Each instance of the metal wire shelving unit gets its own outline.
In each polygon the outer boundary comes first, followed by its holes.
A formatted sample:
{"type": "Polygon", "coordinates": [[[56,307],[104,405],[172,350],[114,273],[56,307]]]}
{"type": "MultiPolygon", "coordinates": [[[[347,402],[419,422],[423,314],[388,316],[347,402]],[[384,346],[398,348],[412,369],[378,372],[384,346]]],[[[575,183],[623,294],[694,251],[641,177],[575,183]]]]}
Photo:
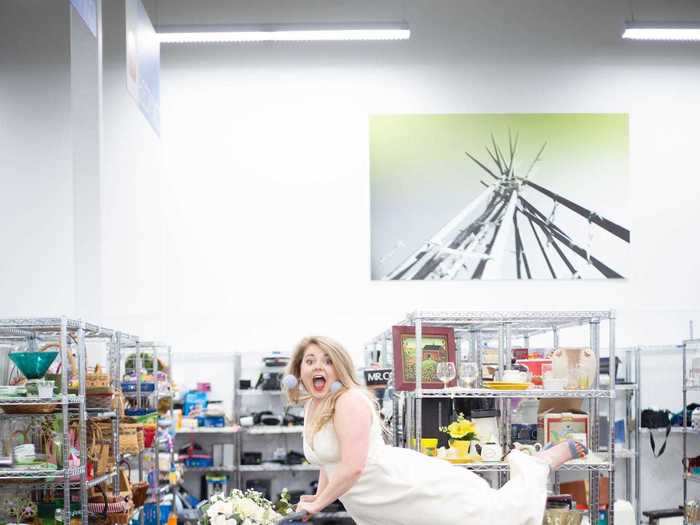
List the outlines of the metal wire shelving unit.
{"type": "MultiPolygon", "coordinates": [[[[495,400],[500,413],[501,439],[504,450],[510,450],[511,444],[510,404],[506,401],[516,398],[583,399],[588,403],[590,437],[589,448],[595,452],[596,460],[579,460],[570,462],[554,473],[554,488],[558,492],[559,480],[558,472],[583,472],[589,475],[590,491],[588,506],[590,524],[595,525],[599,523],[600,478],[604,475],[609,479],[609,501],[614,501],[615,489],[615,460],[616,456],[614,431],[616,390],[614,380],[605,387],[601,386],[597,369],[591,389],[585,390],[566,390],[556,391],[539,389],[510,391],[491,390],[482,388],[438,390],[422,388],[422,331],[424,326],[453,328],[457,337],[468,340],[470,353],[476,357],[479,374],[477,384],[481,383],[481,346],[486,342],[496,341],[498,363],[496,377],[500,378],[511,363],[513,340],[521,339],[525,347],[530,347],[530,338],[551,334],[553,348],[558,348],[560,330],[576,327],[587,327],[590,347],[595,355],[596,363],[600,362],[600,339],[601,323],[608,324],[610,376],[615,378],[615,316],[613,311],[476,312],[452,312],[416,311],[397,324],[414,327],[416,347],[416,387],[414,391],[395,393],[393,405],[393,445],[419,447],[422,435],[423,400],[433,398],[486,398],[495,400]],[[601,450],[599,419],[601,402],[607,405],[610,424],[607,450],[601,450]]],[[[460,467],[483,473],[496,472],[499,487],[507,480],[509,469],[507,462],[466,464],[460,467]]],[[[381,365],[388,365],[391,345],[391,331],[387,330],[369,342],[369,353],[379,353],[381,365]]],[[[614,508],[609,504],[608,523],[614,525],[614,508]]],[[[457,363],[461,361],[460,350],[462,345],[457,344],[457,363]]]]}
{"type": "MultiPolygon", "coordinates": [[[[116,358],[119,367],[123,358],[125,362],[131,355],[123,352],[133,351],[134,360],[134,369],[136,373],[136,389],[132,392],[124,393],[126,398],[136,405],[136,408],[153,408],[157,413],[161,397],[160,384],[158,379],[159,365],[159,356],[165,357],[167,361],[166,383],[167,387],[165,395],[171,399],[169,412],[170,424],[174,424],[173,406],[174,402],[172,389],[173,385],[172,374],[172,350],[170,346],[162,342],[144,341],[132,337],[125,341],[120,341],[118,354],[116,358]],[[141,372],[146,370],[143,363],[143,354],[150,354],[152,365],[151,372],[153,376],[154,388],[151,392],[143,390],[141,372]]],[[[135,457],[137,461],[138,481],[144,481],[144,476],[148,481],[149,473],[153,478],[153,483],[149,489],[149,500],[155,504],[156,523],[161,523],[160,508],[162,496],[167,493],[172,491],[172,487],[160,486],[160,450],[161,442],[159,437],[160,421],[160,414],[157,418],[156,432],[151,447],[146,447],[136,455],[121,455],[120,460],[129,461],[135,457]],[[147,451],[152,454],[151,468],[147,471],[144,467],[144,455],[147,451]]],[[[173,445],[169,448],[170,466],[175,462],[173,445]]],[[[144,512],[139,512],[139,523],[144,524],[144,512]]],[[[121,374],[117,374],[119,391],[122,391],[121,384],[121,374]]],[[[126,372],[126,361],[123,368],[126,372]]],[[[119,417],[115,423],[119,425],[119,417]]],[[[118,480],[116,489],[119,490],[118,480]]]]}
{"type": "MultiPolygon", "coordinates": [[[[616,460],[624,461],[625,491],[625,499],[633,504],[635,511],[635,517],[637,524],[641,523],[642,510],[641,505],[641,413],[640,395],[642,380],[641,375],[641,347],[622,349],[620,353],[624,355],[623,363],[625,374],[625,383],[615,385],[615,389],[619,398],[625,402],[625,448],[617,447],[615,454],[616,460]]],[[[614,426],[614,422],[611,417],[609,425],[614,426]]],[[[614,376],[610,376],[612,381],[614,376]]]]}
{"type": "MultiPolygon", "coordinates": [[[[241,465],[241,458],[246,436],[251,436],[255,438],[265,436],[303,435],[303,425],[281,426],[263,426],[239,427],[239,431],[235,433],[235,464],[233,468],[236,486],[243,489],[243,475],[249,473],[318,472],[318,468],[312,465],[303,464],[299,465],[289,465],[273,463],[266,463],[259,465],[241,465]]],[[[283,391],[279,390],[242,390],[238,388],[242,367],[242,354],[236,353],[234,357],[234,384],[233,407],[234,420],[242,414],[242,398],[257,398],[282,399],[283,391]]]]}
{"type": "MultiPolygon", "coordinates": [[[[39,345],[58,342],[61,390],[60,394],[52,398],[19,398],[0,397],[0,407],[13,405],[24,406],[55,404],[58,411],[62,417],[62,465],[68,465],[69,447],[64,445],[69,442],[69,429],[71,417],[77,417],[79,425],[79,446],[80,466],[54,470],[6,469],[0,470],[0,480],[18,482],[18,487],[28,490],[51,487],[63,489],[63,518],[65,524],[70,521],[71,490],[79,492],[81,512],[81,520],[84,525],[88,523],[87,501],[89,489],[100,480],[87,480],[87,454],[86,429],[89,416],[86,406],[87,340],[110,340],[115,336],[115,332],[91,323],[62,317],[48,317],[46,318],[22,318],[0,319],[0,341],[11,344],[24,343],[29,349],[37,350],[39,345]],[[74,346],[77,351],[78,395],[69,395],[69,353],[73,351],[74,346]]],[[[18,414],[14,411],[0,415],[13,418],[24,415],[36,418],[50,416],[54,414],[36,414],[27,409],[27,414],[18,414]]]]}

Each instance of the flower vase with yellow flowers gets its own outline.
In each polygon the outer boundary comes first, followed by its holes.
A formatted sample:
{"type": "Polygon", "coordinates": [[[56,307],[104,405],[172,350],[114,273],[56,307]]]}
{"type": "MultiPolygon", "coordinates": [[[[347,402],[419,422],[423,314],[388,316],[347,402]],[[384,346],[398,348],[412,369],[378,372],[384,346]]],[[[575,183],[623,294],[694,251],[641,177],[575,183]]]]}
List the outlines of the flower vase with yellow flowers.
{"type": "Polygon", "coordinates": [[[448,426],[439,428],[440,431],[448,434],[449,438],[449,445],[453,455],[459,457],[465,457],[469,455],[469,451],[472,441],[478,441],[476,431],[476,427],[473,422],[465,418],[463,413],[459,413],[456,420],[449,424],[448,426]]]}

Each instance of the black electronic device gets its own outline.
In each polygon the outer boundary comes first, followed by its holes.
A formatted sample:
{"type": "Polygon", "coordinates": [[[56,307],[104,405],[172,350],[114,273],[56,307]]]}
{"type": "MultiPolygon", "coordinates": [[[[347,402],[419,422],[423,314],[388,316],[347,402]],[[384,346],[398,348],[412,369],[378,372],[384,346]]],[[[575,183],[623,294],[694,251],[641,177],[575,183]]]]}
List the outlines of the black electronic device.
{"type": "Polygon", "coordinates": [[[245,485],[246,489],[251,489],[261,493],[266,499],[270,499],[271,485],[271,479],[250,479],[245,481],[245,485]]]}
{"type": "Polygon", "coordinates": [[[262,453],[258,452],[242,452],[241,457],[241,465],[260,465],[262,462],[262,453]]]}

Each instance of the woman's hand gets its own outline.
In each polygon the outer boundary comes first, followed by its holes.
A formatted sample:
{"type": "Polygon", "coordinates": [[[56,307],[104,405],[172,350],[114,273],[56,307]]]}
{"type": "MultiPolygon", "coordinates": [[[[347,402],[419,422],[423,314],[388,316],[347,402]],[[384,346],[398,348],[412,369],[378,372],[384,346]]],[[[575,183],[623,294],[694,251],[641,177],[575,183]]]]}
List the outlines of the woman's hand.
{"type": "Polygon", "coordinates": [[[317,513],[321,510],[315,502],[300,501],[295,510],[297,512],[306,512],[310,515],[313,515],[317,513]]]}
{"type": "Polygon", "coordinates": [[[300,498],[300,502],[306,502],[310,503],[315,501],[317,499],[317,495],[302,495],[300,498]]]}

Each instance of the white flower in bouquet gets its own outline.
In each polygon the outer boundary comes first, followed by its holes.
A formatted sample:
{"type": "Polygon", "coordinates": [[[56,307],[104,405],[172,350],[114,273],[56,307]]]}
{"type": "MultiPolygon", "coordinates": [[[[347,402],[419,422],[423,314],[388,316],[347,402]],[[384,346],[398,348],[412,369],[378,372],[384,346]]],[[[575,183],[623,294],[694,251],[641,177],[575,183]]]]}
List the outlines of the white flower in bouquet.
{"type": "Polygon", "coordinates": [[[203,509],[204,513],[203,521],[204,525],[274,525],[281,519],[283,514],[287,514],[291,509],[288,502],[286,489],[282,494],[276,508],[282,513],[277,512],[270,501],[266,499],[257,491],[249,490],[244,493],[235,488],[228,497],[219,494],[212,497],[203,509]]]}

